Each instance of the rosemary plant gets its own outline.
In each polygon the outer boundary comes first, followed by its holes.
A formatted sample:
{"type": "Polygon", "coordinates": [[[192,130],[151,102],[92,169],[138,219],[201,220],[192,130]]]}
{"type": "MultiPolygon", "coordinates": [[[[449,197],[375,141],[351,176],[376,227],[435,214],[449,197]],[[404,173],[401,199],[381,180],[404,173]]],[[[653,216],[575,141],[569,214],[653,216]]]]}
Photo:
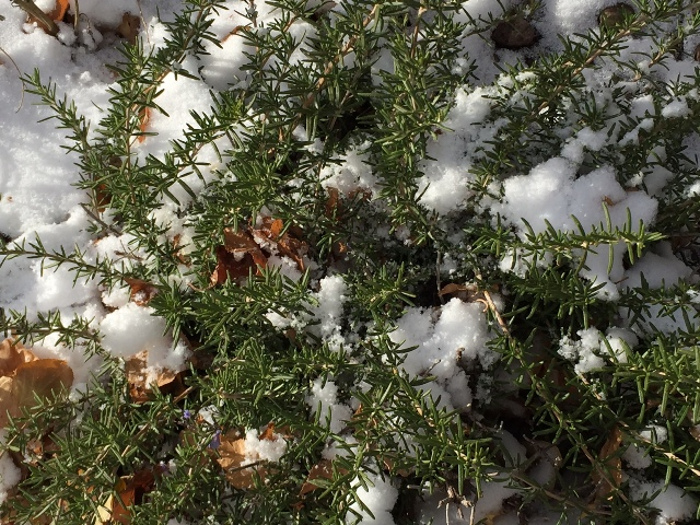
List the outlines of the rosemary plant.
{"type": "Polygon", "coordinates": [[[261,2],[236,2],[245,22],[236,28],[246,60],[224,90],[210,86],[203,60],[214,47],[224,45],[212,26],[232,2],[188,0],[174,19],[163,23],[167,37],[155,48],[140,40],[122,47],[103,120],[89,123],[39,70],[23,78],[29,92],[54,112],[56,124],[67,131],[67,148],[76,153],[94,242],[120,237],[126,251],[100,256],[92,245],[48,250],[41,241],[1,244],[0,263],[16,258],[40,259],[45,272],[60,266],[105,293],[139,281],[155,291],[147,306],[164,321],[174,341],[187,343],[192,354],[177,387],[152,387],[147,400],[134,400],[128,366],[104,347],[99,321],[52,312],[2,312],[0,327],[28,345],[49,337],[102,363],[84,391],[44,400],[10,425],[2,447],[22,469],[22,480],[1,508],[6,523],[62,523],[370,523],[366,488],[385,483],[395,492],[389,511],[396,524],[428,523],[429,505],[489,523],[502,514],[541,515],[543,509],[573,523],[653,523],[653,493],[635,498],[634,483],[662,479],[692,493],[700,491],[700,404],[697,287],[695,281],[625,286],[606,277],[635,267],[645,256],[671,254],[697,273],[700,202],[688,189],[698,182],[698,158],[685,153],[697,136],[699,74],[666,83],[656,71],[675,60],[678,45],[699,33],[698,2],[639,0],[625,17],[563,42],[563,50],[528,57],[487,82],[465,47],[466,38],[488,39],[497,26],[544,16],[537,0],[477,17],[467,1],[344,2],[340,5],[294,0],[267,1],[275,16],[263,19],[261,2]],[[587,148],[576,163],[576,180],[610,165],[624,194],[647,192],[659,203],[655,221],[611,217],[612,196],[598,224],[575,216],[569,229],[551,221],[543,227],[507,216],[509,184],[556,156],[584,132],[602,132],[601,145],[587,148]],[[416,374],[407,363],[422,346],[395,336],[407,315],[433,315],[432,324],[457,303],[482,316],[485,333],[481,359],[467,358],[456,347],[416,374]],[[427,175],[438,163],[436,143],[460,131],[451,116],[461,97],[481,91],[488,108],[465,147],[464,199],[446,213],[427,204],[427,175]],[[140,154],[151,137],[148,117],[160,113],[165,80],[180,77],[208,86],[212,102],[208,111],[192,112],[192,120],[161,156],[140,154]],[[284,440],[285,450],[277,459],[225,464],[232,437],[268,427],[284,440]],[[333,184],[349,156],[359,156],[370,182],[347,189],[333,184]],[[449,360],[473,396],[463,405],[448,402],[450,386],[437,369],[449,360]],[[498,484],[511,495],[495,510],[480,514],[479,500],[498,484]],[[582,333],[599,336],[595,367],[584,367],[582,333]],[[652,459],[639,472],[620,459],[631,446],[652,459]],[[626,51],[634,38],[651,42],[641,62],[626,51]],[[623,326],[632,336],[615,348],[605,334],[623,326]],[[663,110],[678,99],[686,102],[681,117],[663,110]],[[328,290],[336,290],[340,306],[328,314],[328,290]],[[648,438],[650,424],[665,429],[666,440],[648,438]],[[546,480],[536,473],[549,460],[553,473],[546,480]],[[642,113],[632,107],[643,95],[650,109],[642,113]],[[269,262],[283,254],[293,270],[269,262]],[[507,435],[526,452],[519,460],[507,435]],[[670,176],[654,184],[661,168],[670,176]],[[303,22],[307,34],[290,30],[303,22]]]}

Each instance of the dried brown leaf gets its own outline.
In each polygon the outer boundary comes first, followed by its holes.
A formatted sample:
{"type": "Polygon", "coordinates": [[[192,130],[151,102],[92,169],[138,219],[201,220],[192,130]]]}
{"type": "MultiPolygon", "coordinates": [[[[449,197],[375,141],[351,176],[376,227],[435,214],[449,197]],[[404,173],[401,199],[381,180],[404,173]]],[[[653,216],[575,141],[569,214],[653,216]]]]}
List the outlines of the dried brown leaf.
{"type": "Polygon", "coordinates": [[[54,9],[46,14],[54,21],[62,21],[69,6],[69,0],[56,0],[54,9]]]}
{"type": "Polygon", "coordinates": [[[313,482],[320,480],[331,480],[333,476],[333,465],[331,461],[326,459],[322,459],[311,468],[306,480],[302,486],[300,492],[300,497],[303,497],[321,487],[321,485],[313,482]]]}
{"type": "Polygon", "coordinates": [[[593,469],[592,478],[596,486],[595,501],[599,504],[607,501],[610,497],[613,491],[620,487],[622,480],[622,473],[621,462],[619,451],[622,441],[622,434],[619,427],[615,426],[610,432],[606,441],[599,452],[598,459],[600,463],[600,468],[593,469]]]}
{"type": "MultiPolygon", "coordinates": [[[[246,455],[245,438],[239,437],[233,439],[231,433],[227,433],[226,435],[222,436],[220,444],[217,450],[219,455],[217,461],[224,471],[227,481],[235,488],[242,490],[249,490],[255,487],[255,479],[256,475],[262,479],[267,475],[267,471],[265,467],[258,464],[245,466],[253,462],[246,459],[246,455]]],[[[233,435],[238,435],[238,433],[233,433],[233,435]]]]}
{"type": "Polygon", "coordinates": [[[236,231],[231,228],[224,228],[224,245],[216,248],[217,264],[209,279],[212,285],[222,284],[230,279],[237,280],[247,277],[252,269],[257,273],[267,265],[267,258],[250,233],[242,231],[236,231]]]}
{"type": "Polygon", "coordinates": [[[11,339],[8,338],[0,342],[0,376],[7,376],[13,374],[14,372],[20,364],[37,359],[35,355],[23,347],[20,343],[15,342],[11,339]]]}
{"type": "Polygon", "coordinates": [[[10,375],[0,376],[0,427],[7,426],[10,417],[16,417],[22,414],[22,409],[30,409],[36,406],[37,398],[56,396],[68,390],[73,382],[73,371],[63,360],[51,359],[38,359],[25,349],[21,349],[25,351],[24,358],[28,359],[30,355],[33,360],[21,362],[10,375]]]}
{"type": "Polygon", "coordinates": [[[129,13],[124,13],[121,21],[116,30],[117,34],[124,38],[131,44],[135,44],[138,35],[140,30],[140,17],[129,13]]]}
{"type": "MultiPolygon", "coordinates": [[[[140,122],[139,129],[143,134],[148,127],[151,117],[151,109],[148,107],[144,107],[139,114],[139,120],[140,122]]],[[[138,136],[138,142],[141,143],[146,139],[147,135],[142,134],[138,136]]]]}
{"type": "Polygon", "coordinates": [[[159,291],[157,287],[151,283],[140,279],[129,278],[124,279],[130,288],[130,300],[140,306],[147,306],[153,298],[159,291]]]}
{"type": "Polygon", "coordinates": [[[136,403],[142,403],[148,401],[151,397],[153,385],[162,388],[171,384],[179,377],[179,373],[164,368],[159,371],[155,379],[149,379],[150,374],[148,370],[148,351],[142,351],[126,360],[125,369],[129,386],[129,392],[131,400],[136,403]]]}

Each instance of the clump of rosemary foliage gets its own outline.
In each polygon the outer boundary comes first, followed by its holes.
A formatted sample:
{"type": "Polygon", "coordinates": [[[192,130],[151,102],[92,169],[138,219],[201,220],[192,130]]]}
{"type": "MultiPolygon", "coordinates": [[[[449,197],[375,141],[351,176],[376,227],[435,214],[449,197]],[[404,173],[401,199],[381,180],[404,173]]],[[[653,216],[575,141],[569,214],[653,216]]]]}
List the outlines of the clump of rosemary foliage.
{"type": "MultiPolygon", "coordinates": [[[[5,446],[26,462],[25,478],[1,511],[16,522],[91,523],[120,480],[148,467],[169,466],[131,510],[131,523],[163,523],[171,518],[196,523],[352,523],[357,482],[372,472],[391,477],[400,494],[393,513],[396,524],[414,523],[416,503],[432,491],[449,495],[448,506],[476,497],[491,473],[509,470],[497,431],[504,426],[521,440],[553,443],[563,455],[556,483],[539,487],[520,466],[509,473],[520,494],[507,503],[524,515],[548,507],[582,523],[651,523],[655,517],[643,503],[628,497],[615,460],[625,447],[600,454],[616,431],[648,450],[654,462],[645,475],[677,484],[692,493],[700,491],[700,447],[690,430],[700,422],[700,349],[695,331],[647,337],[622,361],[582,378],[556,351],[558,339],[593,325],[604,332],[623,305],[642,316],[651,304],[694,313],[691,284],[627,291],[614,303],[596,298],[596,284],[579,277],[580,249],[627,243],[630,264],[664,239],[696,240],[700,200],[687,200],[685,188],[699,177],[697,160],[684,156],[684,139],[696,132],[700,104],[690,104],[691,115],[669,124],[660,117],[639,142],[607,146],[585,159],[588,167],[614,164],[621,184],[663,163],[675,176],[660,199],[660,218],[649,228],[606,229],[579,235],[550,231],[522,240],[507,225],[495,228],[486,203],[500,198],[500,182],[557,155],[566,139],[561,129],[599,128],[615,110],[624,111],[628,94],[646,90],[661,108],[671,94],[682,95],[700,86],[700,75],[664,86],[633,63],[616,63],[627,90],[612,88],[615,107],[605,114],[590,99],[581,75],[603,57],[614,62],[623,41],[635,33],[653,34],[657,45],[652,62],[672,61],[674,48],[700,27],[700,11],[694,2],[640,0],[622,22],[568,43],[561,54],[536,57],[506,73],[513,80],[494,95],[489,123],[501,119],[496,138],[473,158],[475,180],[467,207],[442,217],[421,206],[418,182],[427,145],[439,134],[457,89],[479,86],[460,48],[468,25],[455,22],[452,14],[467,9],[464,2],[348,2],[332,26],[325,13],[301,0],[275,0],[281,14],[270,32],[239,29],[252,50],[244,67],[249,80],[213,94],[215,104],[174,142],[164,159],[137,160],[134,151],[146,108],[157,113],[160,84],[171,73],[202,81],[181,64],[204,53],[213,14],[224,7],[214,0],[189,0],[171,23],[163,45],[150,51],[140,42],[122,47],[122,60],[113,66],[118,79],[104,117],[91,133],[73,103],[57,94],[54,85],[37,72],[24,79],[29,90],[51,107],[77,155],[97,239],[107,234],[131,234],[131,249],[147,256],[126,266],[114,260],[90,258],[80,251],[48,252],[41,244],[3,245],[1,255],[41,258],[47,267],[67,265],[78,279],[96,279],[106,291],[132,277],[154,284],[159,291],[150,304],[177,336],[184,336],[197,348],[182,393],[156,392],[145,404],[130,401],[123,363],[106,353],[88,319],[67,320],[49,311],[29,320],[21,311],[4,313],[0,326],[30,343],[57,332],[64,343],[105,359],[101,375],[81,398],[46,401],[9,429],[5,446]],[[503,306],[485,305],[493,336],[490,344],[502,357],[493,371],[475,371],[495,378],[507,370],[517,388],[459,414],[441,410],[397,367],[404,355],[388,336],[406,306],[439,307],[441,275],[436,265],[444,254],[459,254],[451,282],[476,283],[478,291],[500,291],[503,306]],[[231,279],[214,287],[209,283],[225,228],[251,224],[266,209],[301,234],[317,264],[296,284],[269,268],[240,284],[231,279]],[[271,422],[294,436],[279,464],[249,490],[233,489],[206,451],[218,429],[260,428],[271,422]],[[280,333],[264,314],[307,310],[314,285],[330,272],[340,272],[348,286],[342,331],[355,337],[352,358],[305,332],[280,333]],[[331,208],[319,173],[353,145],[367,142],[370,167],[382,186],[375,199],[344,196],[331,208]],[[321,414],[312,417],[306,398],[316,377],[334,378],[342,400],[355,396],[363,406],[341,436],[331,433],[321,414]],[[167,201],[176,202],[171,188],[183,188],[192,198],[177,211],[196,232],[186,265],[167,229],[151,215],[167,201]],[[300,490],[329,440],[344,450],[320,488],[300,499],[300,490]],[[197,152],[217,141],[222,167],[201,193],[190,189],[184,178],[200,173],[197,152]],[[314,24],[318,35],[302,50],[283,28],[298,18],[314,24]],[[497,261],[512,250],[533,256],[524,273],[501,272],[497,261]],[[670,438],[662,444],[646,444],[638,433],[652,420],[666,427],[670,438]],[[388,51],[396,68],[373,84],[371,70],[381,48],[388,51]],[[182,416],[216,406],[216,426],[182,416]],[[409,243],[376,234],[379,227],[409,231],[409,243]],[[52,451],[33,457],[31,444],[50,435],[52,451]],[[395,436],[420,444],[425,454],[410,456],[395,436]],[[294,50],[307,58],[291,69],[286,61],[294,50]],[[556,262],[542,269],[535,262],[553,253],[556,262]],[[177,285],[184,271],[192,281],[190,288],[177,285]],[[650,161],[652,151],[666,151],[664,160],[650,161]],[[507,408],[520,405],[520,418],[507,408]],[[293,133],[302,124],[307,137],[293,133]],[[320,138],[323,148],[308,147],[320,138]],[[343,60],[352,51],[352,66],[343,60]]],[[[537,14],[540,4],[530,0],[496,18],[474,20],[469,29],[486,37],[501,20],[537,14]]],[[[255,3],[248,2],[246,16],[256,25],[255,3]]],[[[642,119],[629,116],[630,131],[642,119]]]]}

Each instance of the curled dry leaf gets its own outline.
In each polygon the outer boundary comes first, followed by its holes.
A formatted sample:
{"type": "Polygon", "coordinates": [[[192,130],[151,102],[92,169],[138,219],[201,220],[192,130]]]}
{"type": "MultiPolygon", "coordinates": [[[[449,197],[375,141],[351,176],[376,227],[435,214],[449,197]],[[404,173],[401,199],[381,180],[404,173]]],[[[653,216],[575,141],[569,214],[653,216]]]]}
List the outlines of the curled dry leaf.
{"type": "Polygon", "coordinates": [[[174,382],[181,381],[181,374],[165,368],[159,370],[154,378],[152,371],[148,370],[148,351],[142,351],[129,358],[125,364],[125,369],[129,386],[129,394],[132,401],[136,403],[142,403],[148,401],[151,396],[153,385],[160,388],[172,385],[174,382]]]}
{"type": "Polygon", "coordinates": [[[69,7],[69,0],[56,0],[54,9],[47,14],[52,20],[57,21],[62,21],[69,7]]]}
{"type": "Polygon", "coordinates": [[[251,234],[246,231],[236,231],[231,228],[224,228],[224,245],[216,247],[217,263],[216,268],[209,278],[212,285],[222,284],[230,279],[237,280],[247,277],[251,269],[259,273],[259,268],[267,266],[267,258],[263,253],[260,247],[255,241],[251,234]]]}
{"type": "Polygon", "coordinates": [[[7,426],[10,417],[16,417],[21,415],[23,409],[31,409],[37,405],[37,398],[50,397],[66,392],[73,383],[73,374],[72,370],[65,361],[56,359],[39,359],[27,349],[7,339],[0,343],[0,365],[2,372],[0,379],[0,427],[7,426]]]}
{"type": "Polygon", "coordinates": [[[24,10],[28,15],[27,22],[31,24],[36,24],[44,30],[48,35],[55,36],[59,33],[59,28],[55,23],[62,20],[69,6],[69,0],[56,0],[53,8],[50,12],[46,12],[41,9],[32,1],[24,0],[15,2],[17,6],[24,10]]]}
{"type": "Polygon", "coordinates": [[[25,348],[19,343],[14,342],[9,338],[0,342],[0,376],[9,376],[15,371],[20,364],[31,361],[36,360],[36,356],[25,348]]]}
{"type": "Polygon", "coordinates": [[[243,230],[224,228],[224,245],[216,247],[217,264],[210,277],[211,286],[215,286],[223,283],[230,279],[239,280],[248,276],[251,270],[260,275],[260,269],[267,267],[268,257],[274,254],[279,254],[288,257],[294,261],[300,271],[304,271],[303,257],[308,249],[308,245],[299,239],[301,232],[293,228],[284,231],[284,224],[282,220],[264,217],[261,227],[243,230]]]}

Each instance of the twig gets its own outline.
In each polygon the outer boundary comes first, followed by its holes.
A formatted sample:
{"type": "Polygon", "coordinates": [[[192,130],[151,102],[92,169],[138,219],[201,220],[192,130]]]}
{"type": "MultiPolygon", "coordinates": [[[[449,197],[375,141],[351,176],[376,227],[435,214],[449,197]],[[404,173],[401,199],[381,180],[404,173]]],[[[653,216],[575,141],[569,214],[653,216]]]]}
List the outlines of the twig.
{"type": "MultiPolygon", "coordinates": [[[[0,51],[8,58],[18,73],[20,79],[21,81],[22,73],[18,66],[11,56],[0,46],[0,51]]],[[[25,91],[24,82],[21,82],[22,87],[21,90],[21,98],[20,105],[16,108],[15,112],[19,112],[19,111],[23,106],[25,91]]]]}

